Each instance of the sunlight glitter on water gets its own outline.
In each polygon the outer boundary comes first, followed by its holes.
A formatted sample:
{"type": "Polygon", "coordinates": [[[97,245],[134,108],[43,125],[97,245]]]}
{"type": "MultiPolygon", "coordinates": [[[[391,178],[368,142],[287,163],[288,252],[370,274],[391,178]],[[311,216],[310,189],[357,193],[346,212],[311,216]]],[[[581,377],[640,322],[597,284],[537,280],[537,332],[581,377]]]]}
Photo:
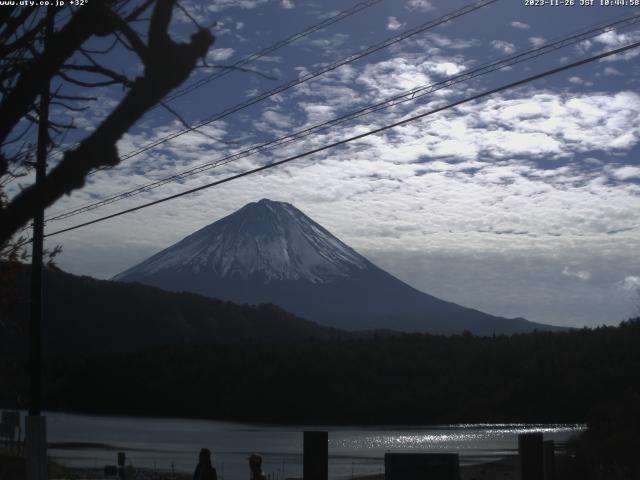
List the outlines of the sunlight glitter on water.
{"type": "Polygon", "coordinates": [[[535,431],[544,433],[545,438],[561,443],[584,427],[580,425],[476,424],[421,426],[383,426],[371,427],[349,426],[287,426],[248,424],[191,419],[114,417],[48,413],[49,439],[52,444],[51,455],[69,466],[89,467],[113,464],[116,451],[125,451],[129,462],[134,466],[169,471],[174,468],[177,472],[192,473],[199,449],[209,447],[214,455],[214,462],[220,473],[219,479],[246,478],[248,453],[257,452],[263,454],[265,471],[277,479],[300,477],[302,473],[302,432],[306,430],[325,430],[329,432],[329,466],[331,478],[337,478],[380,473],[384,471],[383,456],[389,451],[459,453],[461,465],[495,459],[516,453],[518,433],[535,431]],[[72,448],[64,445],[80,445],[72,448]]]}
{"type": "Polygon", "coordinates": [[[376,435],[361,435],[343,438],[339,442],[331,443],[338,447],[373,449],[393,449],[397,448],[408,449],[437,448],[442,445],[453,449],[458,445],[468,446],[475,443],[485,443],[490,440],[497,440],[512,439],[522,433],[535,432],[558,435],[572,433],[584,427],[577,425],[546,425],[518,424],[514,425],[502,424],[495,425],[487,424],[462,424],[424,428],[429,432],[422,432],[395,434],[389,431],[376,435]]]}

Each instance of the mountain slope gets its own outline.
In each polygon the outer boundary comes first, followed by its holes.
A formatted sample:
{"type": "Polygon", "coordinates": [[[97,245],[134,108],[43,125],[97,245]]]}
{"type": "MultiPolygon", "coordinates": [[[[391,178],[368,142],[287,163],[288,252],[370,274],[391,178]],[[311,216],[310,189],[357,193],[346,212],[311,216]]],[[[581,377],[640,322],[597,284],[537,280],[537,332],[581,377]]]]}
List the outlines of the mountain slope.
{"type": "MultiPolygon", "coordinates": [[[[273,305],[238,305],[189,293],[167,292],[151,286],[125,284],[72,275],[64,272],[45,271],[44,291],[43,343],[46,352],[67,352],[84,353],[137,351],[149,347],[185,343],[227,343],[243,340],[270,341],[316,339],[329,339],[339,336],[339,332],[299,318],[273,305]]],[[[26,325],[28,310],[28,268],[24,267],[16,279],[22,300],[12,313],[9,325],[26,325]]],[[[22,349],[22,343],[14,338],[20,335],[0,325],[0,340],[10,342],[3,346],[7,348],[16,343],[22,349]]]]}
{"type": "Polygon", "coordinates": [[[280,280],[301,280],[316,284],[330,282],[337,278],[346,277],[354,270],[362,270],[372,265],[367,260],[290,204],[264,200],[249,204],[233,214],[198,231],[134,267],[114,277],[114,280],[129,280],[133,277],[140,278],[161,275],[166,272],[179,271],[195,275],[212,274],[219,278],[244,279],[258,278],[267,283],[280,280]]]}
{"type": "Polygon", "coordinates": [[[256,203],[250,203],[236,212],[196,232],[139,264],[114,277],[118,281],[143,283],[174,291],[187,291],[240,303],[273,303],[304,318],[341,329],[356,330],[386,329],[411,332],[458,333],[467,330],[477,334],[506,334],[556,328],[523,320],[497,317],[441,300],[413,288],[377,267],[290,204],[263,199],[256,203]]]}

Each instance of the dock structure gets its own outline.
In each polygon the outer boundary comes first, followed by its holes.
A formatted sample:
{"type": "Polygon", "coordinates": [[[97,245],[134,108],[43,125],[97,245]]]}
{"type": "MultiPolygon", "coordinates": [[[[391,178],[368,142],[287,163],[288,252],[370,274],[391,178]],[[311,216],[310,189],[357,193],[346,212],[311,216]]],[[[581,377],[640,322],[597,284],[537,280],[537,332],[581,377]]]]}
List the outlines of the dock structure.
{"type": "Polygon", "coordinates": [[[384,458],[385,470],[385,480],[459,480],[460,476],[459,467],[459,455],[452,453],[386,453],[384,458]]]}
{"type": "Polygon", "coordinates": [[[543,442],[543,451],[544,473],[544,480],[556,480],[556,474],[555,451],[555,442],[552,440],[547,440],[543,442]]]}
{"type": "Polygon", "coordinates": [[[328,480],[328,431],[305,431],[303,434],[303,480],[328,480]]]}
{"type": "Polygon", "coordinates": [[[525,433],[518,435],[518,450],[520,461],[521,476],[522,480],[544,480],[544,462],[543,439],[543,433],[534,432],[532,433],[525,433]]]}

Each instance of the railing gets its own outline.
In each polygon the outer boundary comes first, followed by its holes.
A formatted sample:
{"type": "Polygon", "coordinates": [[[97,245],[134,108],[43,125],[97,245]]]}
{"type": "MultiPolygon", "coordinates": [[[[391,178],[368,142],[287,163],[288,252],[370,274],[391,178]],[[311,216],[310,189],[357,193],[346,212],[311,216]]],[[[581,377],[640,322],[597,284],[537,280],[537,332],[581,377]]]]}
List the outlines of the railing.
{"type": "Polygon", "coordinates": [[[5,410],[1,412],[0,419],[0,451],[7,456],[11,456],[24,457],[25,454],[24,441],[22,441],[22,431],[20,423],[20,415],[18,411],[13,411],[5,410]]]}
{"type": "Polygon", "coordinates": [[[25,442],[18,440],[2,439],[0,442],[0,453],[10,456],[14,456],[24,458],[25,454],[25,442]]]}

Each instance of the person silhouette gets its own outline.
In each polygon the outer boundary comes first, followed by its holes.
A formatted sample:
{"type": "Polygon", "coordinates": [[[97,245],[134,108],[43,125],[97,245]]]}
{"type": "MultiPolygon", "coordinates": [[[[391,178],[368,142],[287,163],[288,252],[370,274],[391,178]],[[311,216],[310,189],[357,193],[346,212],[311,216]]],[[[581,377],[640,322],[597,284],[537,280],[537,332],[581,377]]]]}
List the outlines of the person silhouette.
{"type": "Polygon", "coordinates": [[[256,454],[252,454],[248,459],[251,473],[250,480],[266,480],[266,478],[262,471],[262,457],[256,454]]]}
{"type": "Polygon", "coordinates": [[[209,449],[203,448],[200,451],[198,465],[197,465],[193,476],[193,480],[217,480],[217,473],[215,469],[211,463],[211,453],[209,449]]]}

